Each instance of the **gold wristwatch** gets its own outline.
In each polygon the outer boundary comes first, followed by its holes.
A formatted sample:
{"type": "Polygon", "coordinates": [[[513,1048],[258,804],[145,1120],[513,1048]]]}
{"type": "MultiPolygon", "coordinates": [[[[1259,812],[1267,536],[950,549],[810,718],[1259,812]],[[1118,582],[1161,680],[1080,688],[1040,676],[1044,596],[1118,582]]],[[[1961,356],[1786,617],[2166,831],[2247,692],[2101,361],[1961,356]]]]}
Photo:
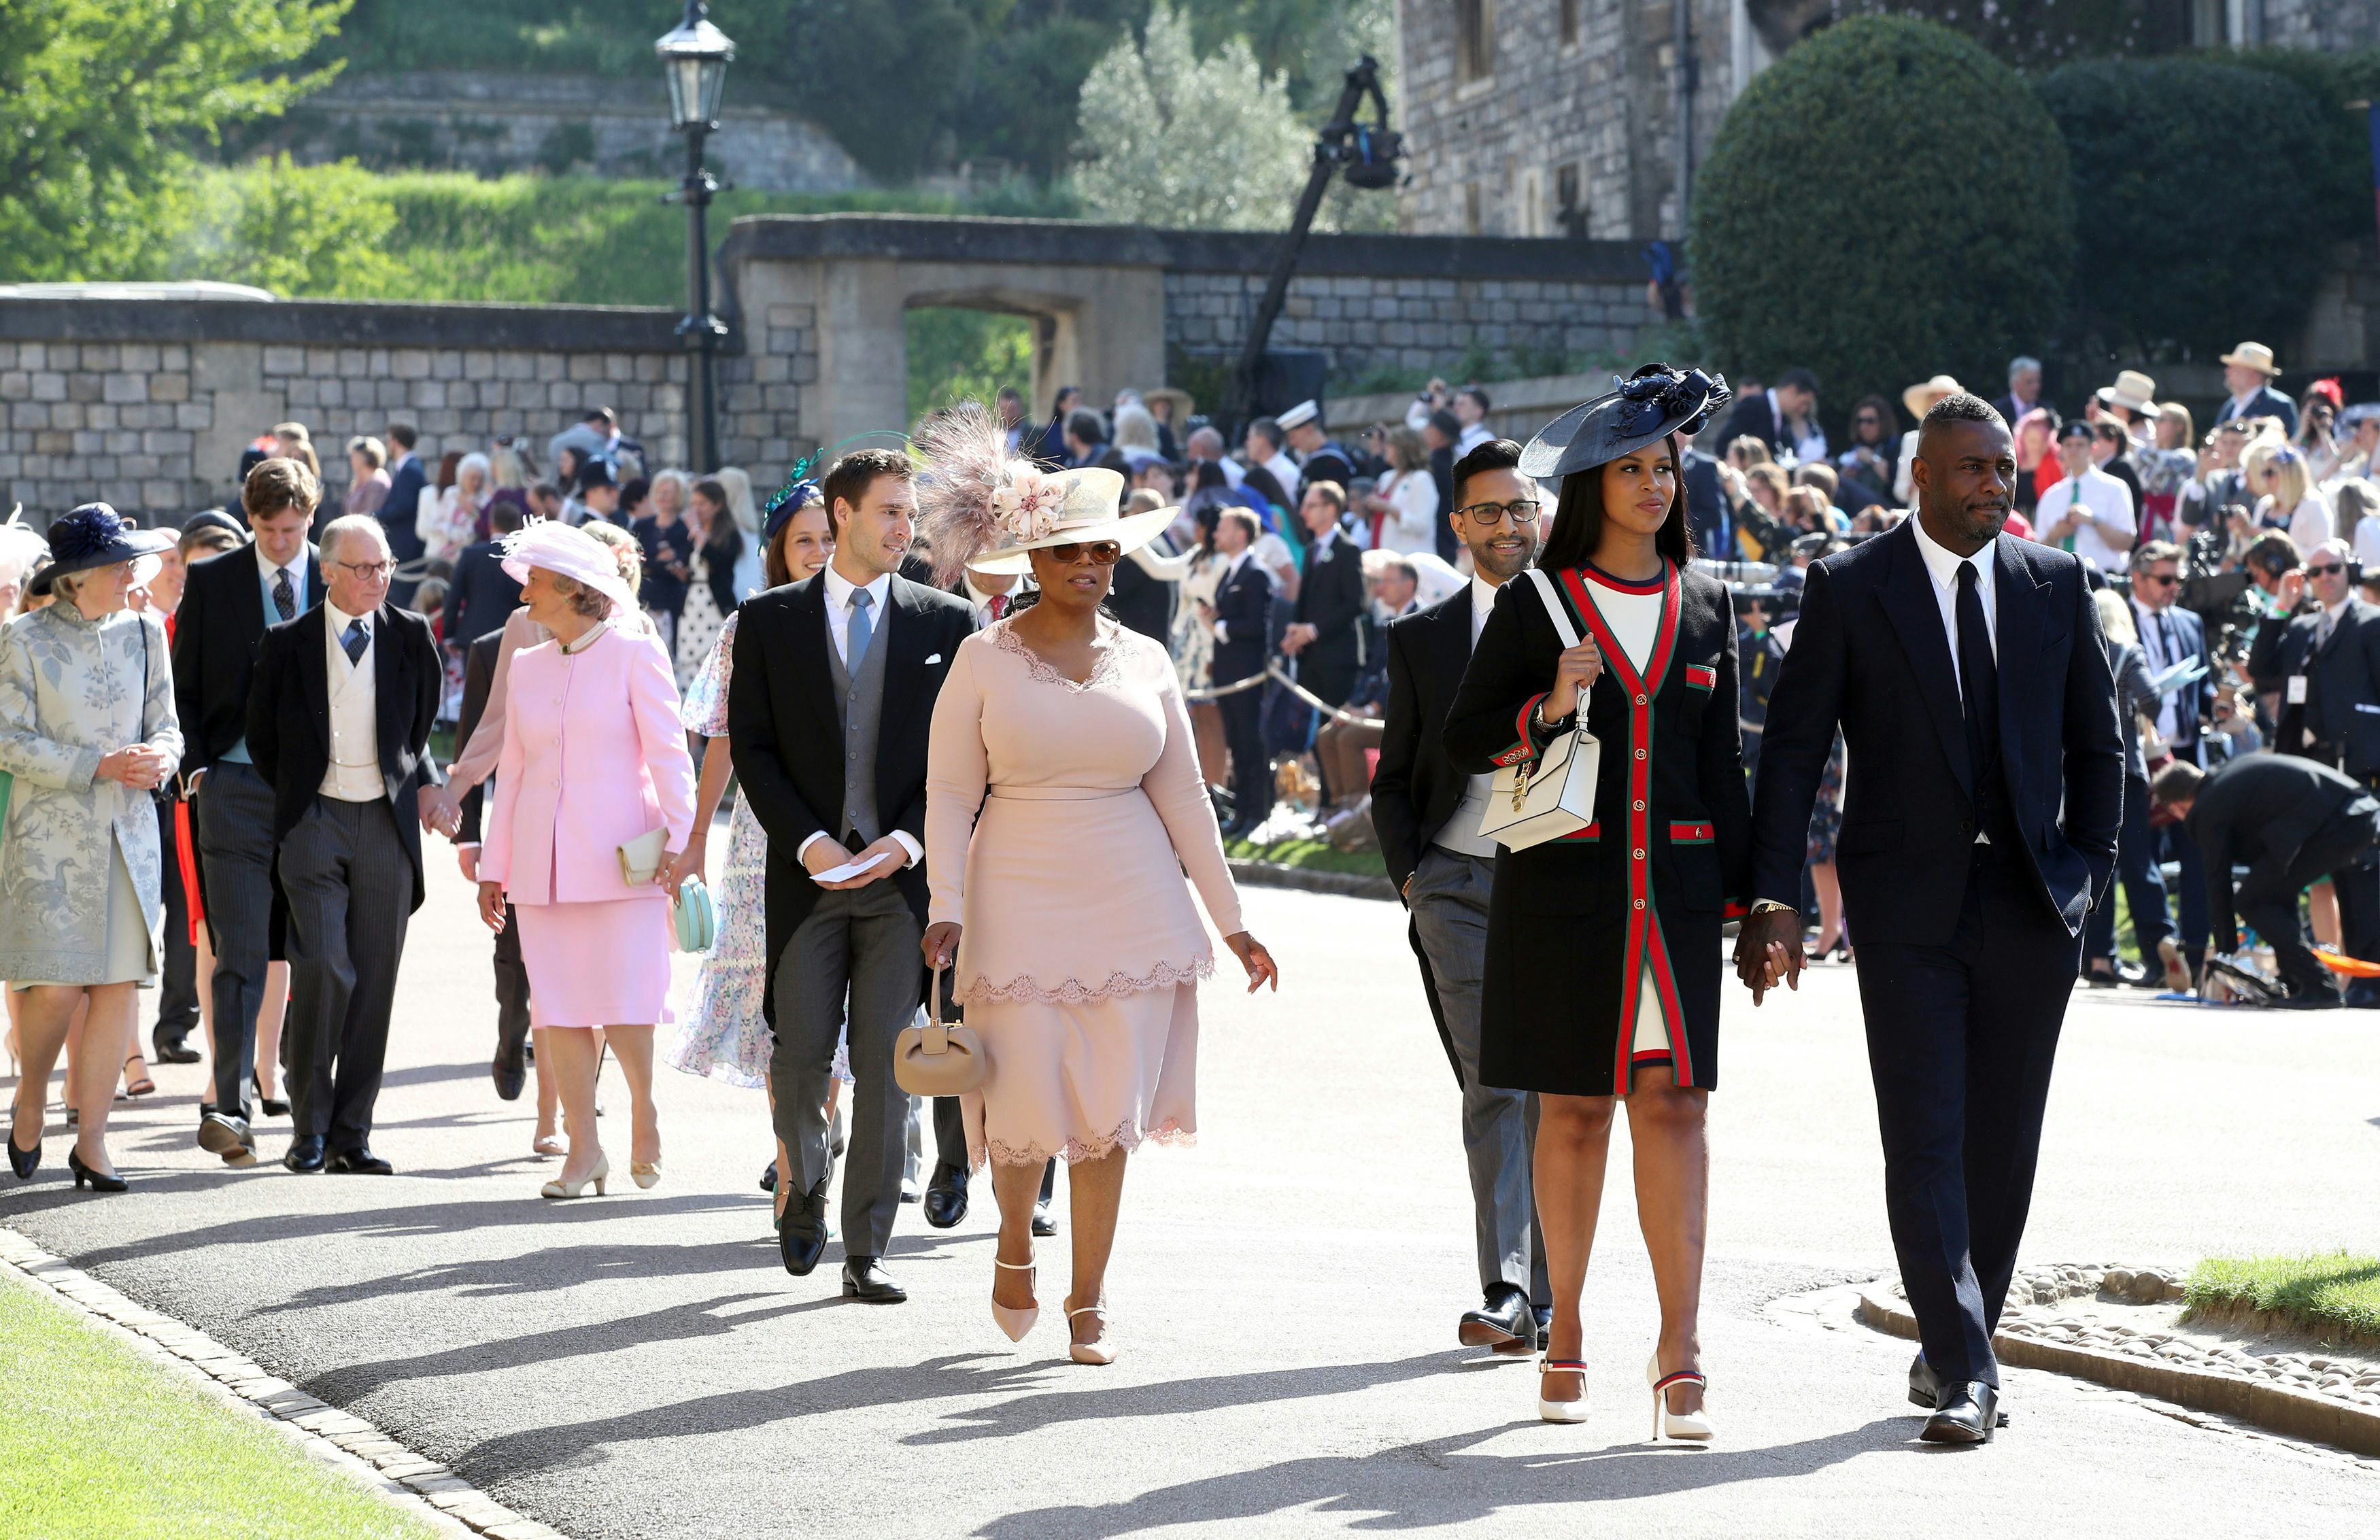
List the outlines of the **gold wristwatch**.
{"type": "Polygon", "coordinates": [[[1763,899],[1755,901],[1751,905],[1748,912],[1752,916],[1756,916],[1767,912],[1779,911],[1796,913],[1795,906],[1779,901],[1763,899]]]}

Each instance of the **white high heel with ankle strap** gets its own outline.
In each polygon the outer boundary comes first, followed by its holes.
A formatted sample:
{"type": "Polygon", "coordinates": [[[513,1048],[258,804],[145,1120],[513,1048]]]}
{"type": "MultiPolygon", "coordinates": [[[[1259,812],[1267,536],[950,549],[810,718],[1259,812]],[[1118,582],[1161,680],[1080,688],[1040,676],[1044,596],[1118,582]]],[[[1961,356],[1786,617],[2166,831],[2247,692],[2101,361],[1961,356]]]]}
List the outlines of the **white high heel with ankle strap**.
{"type": "Polygon", "coordinates": [[[1586,1364],[1582,1361],[1559,1359],[1548,1355],[1540,1359],[1540,1381],[1538,1410],[1541,1421],[1559,1424],[1579,1424],[1589,1420],[1589,1404],[1585,1386],[1586,1364]],[[1547,1398],[1544,1389],[1544,1376],[1553,1373],[1577,1374],[1580,1377],[1581,1394],[1575,1401],[1554,1401],[1547,1398]]]}
{"type": "Polygon", "coordinates": [[[1670,1440],[1709,1443],[1715,1437],[1714,1427],[1703,1410],[1683,1413],[1670,1412],[1667,1400],[1667,1390],[1673,1386],[1691,1382],[1706,1389],[1707,1378],[1698,1371],[1682,1370],[1666,1376],[1660,1375],[1658,1351],[1647,1365],[1646,1379],[1653,1391],[1655,1405],[1653,1442],[1661,1443],[1666,1436],[1670,1440]]]}
{"type": "MultiPolygon", "coordinates": [[[[1038,1320],[1039,1312],[1038,1303],[1031,1307],[1016,1308],[1004,1306],[994,1301],[991,1309],[996,1323],[1012,1342],[1021,1341],[1030,1331],[1038,1320]]],[[[996,1268],[1031,1272],[1036,1270],[1036,1263],[1014,1264],[994,1257],[996,1268]]]]}

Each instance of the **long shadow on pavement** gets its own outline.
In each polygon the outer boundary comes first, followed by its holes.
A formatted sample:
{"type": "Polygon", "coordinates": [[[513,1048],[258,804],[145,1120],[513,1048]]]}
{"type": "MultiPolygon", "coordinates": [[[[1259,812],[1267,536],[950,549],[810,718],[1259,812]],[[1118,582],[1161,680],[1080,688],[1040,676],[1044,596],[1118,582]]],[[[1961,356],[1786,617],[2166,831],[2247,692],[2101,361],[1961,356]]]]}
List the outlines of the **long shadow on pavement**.
{"type": "Polygon", "coordinates": [[[1176,1524],[1258,1518],[1293,1510],[1356,1516],[1355,1527],[1371,1529],[1430,1527],[1486,1520],[1507,1509],[1663,1496],[1728,1484],[1803,1476],[1861,1454],[1906,1447],[1908,1419],[1880,1419],[1864,1426],[1796,1443],[1710,1450],[1637,1445],[1595,1450],[1492,1456],[1459,1452],[1488,1438],[1540,1426],[1533,1422],[1392,1449],[1365,1457],[1316,1457],[1185,1482],[1111,1505],[1050,1507],[1011,1514],[975,1531],[988,1540],[1046,1540],[1051,1536],[1113,1537],[1176,1524]]]}
{"type": "Polygon", "coordinates": [[[954,1425],[918,1432],[902,1440],[911,1445],[938,1444],[1027,1434],[1057,1424],[1196,1413],[1251,1404],[1265,1404],[1364,1390],[1457,1372],[1445,1352],[1435,1352],[1401,1360],[1353,1364],[1324,1364],[1090,1389],[1049,1390],[954,1413],[954,1425]]]}

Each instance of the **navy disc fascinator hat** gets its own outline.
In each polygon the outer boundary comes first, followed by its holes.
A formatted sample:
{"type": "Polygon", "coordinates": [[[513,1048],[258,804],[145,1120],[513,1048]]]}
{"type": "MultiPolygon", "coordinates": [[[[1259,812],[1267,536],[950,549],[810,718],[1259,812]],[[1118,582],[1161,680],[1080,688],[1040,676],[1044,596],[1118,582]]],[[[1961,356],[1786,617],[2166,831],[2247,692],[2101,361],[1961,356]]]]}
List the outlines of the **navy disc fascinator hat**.
{"type": "Polygon", "coordinates": [[[1609,463],[1676,432],[1696,433],[1733,396],[1723,377],[1698,370],[1682,371],[1663,362],[1644,366],[1616,390],[1569,410],[1541,430],[1524,449],[1518,467],[1523,475],[1540,479],[1555,479],[1609,463]]]}
{"type": "Polygon", "coordinates": [[[47,533],[53,562],[30,580],[27,590],[35,595],[47,594],[59,576],[157,554],[177,543],[176,532],[168,529],[144,529],[123,518],[106,503],[83,503],[53,523],[47,533]]]}

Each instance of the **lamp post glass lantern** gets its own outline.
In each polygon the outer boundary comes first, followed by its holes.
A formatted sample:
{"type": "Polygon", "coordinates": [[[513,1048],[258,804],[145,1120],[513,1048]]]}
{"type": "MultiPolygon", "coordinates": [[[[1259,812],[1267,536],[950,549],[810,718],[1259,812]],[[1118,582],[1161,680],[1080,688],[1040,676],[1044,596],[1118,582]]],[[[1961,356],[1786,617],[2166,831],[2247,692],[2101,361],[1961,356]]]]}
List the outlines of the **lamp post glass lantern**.
{"type": "Polygon", "coordinates": [[[688,215],[688,309],[677,330],[696,354],[696,375],[689,391],[688,450],[706,472],[718,469],[713,358],[725,325],[710,312],[706,211],[713,194],[722,187],[703,165],[704,140],[716,123],[722,97],[727,66],[735,56],[734,42],[709,20],[705,0],[688,0],[681,24],[655,42],[669,95],[672,128],[687,136],[687,169],[678,192],[669,198],[685,202],[688,215]]]}

